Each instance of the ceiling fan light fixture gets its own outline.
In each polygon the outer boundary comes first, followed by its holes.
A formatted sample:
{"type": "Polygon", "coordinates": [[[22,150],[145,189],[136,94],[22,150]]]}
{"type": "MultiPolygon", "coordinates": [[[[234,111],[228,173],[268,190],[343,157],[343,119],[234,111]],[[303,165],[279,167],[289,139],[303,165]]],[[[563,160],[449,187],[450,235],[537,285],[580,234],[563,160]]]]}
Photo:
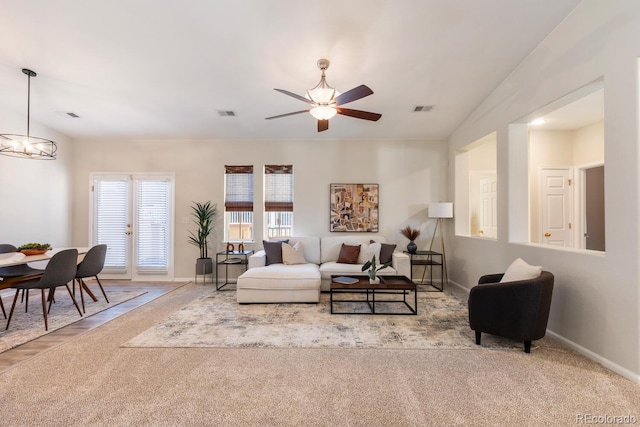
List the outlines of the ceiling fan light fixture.
{"type": "Polygon", "coordinates": [[[30,78],[38,75],[35,72],[26,68],[21,71],[28,76],[28,94],[27,117],[27,135],[11,134],[0,134],[0,154],[12,157],[43,160],[52,160],[56,158],[57,148],[57,144],[51,140],[30,136],[30,78]]]}
{"type": "Polygon", "coordinates": [[[336,115],[337,111],[335,107],[329,106],[323,106],[322,105],[311,108],[309,112],[315,118],[319,120],[326,120],[330,119],[336,115]]]}
{"type": "Polygon", "coordinates": [[[313,88],[306,91],[304,97],[283,89],[274,88],[274,90],[299,100],[309,105],[309,109],[268,117],[264,118],[267,120],[301,114],[309,112],[314,118],[318,120],[317,127],[319,133],[328,130],[329,119],[333,118],[336,114],[361,119],[373,121],[379,120],[382,116],[381,114],[346,108],[342,105],[361,99],[374,93],[367,85],[360,85],[343,93],[338,92],[327,84],[326,79],[325,72],[329,65],[329,60],[325,59],[321,59],[316,63],[322,72],[321,79],[319,83],[313,88]]]}

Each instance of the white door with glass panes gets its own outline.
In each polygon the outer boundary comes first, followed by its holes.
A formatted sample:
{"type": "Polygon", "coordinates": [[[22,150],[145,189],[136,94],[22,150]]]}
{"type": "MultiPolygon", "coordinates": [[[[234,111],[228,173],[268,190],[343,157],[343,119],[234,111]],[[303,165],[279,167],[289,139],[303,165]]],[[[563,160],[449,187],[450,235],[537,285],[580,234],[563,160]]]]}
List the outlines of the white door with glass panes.
{"type": "Polygon", "coordinates": [[[93,174],[91,180],[92,203],[91,208],[91,245],[107,244],[107,253],[104,268],[100,276],[105,278],[143,280],[173,280],[173,254],[174,178],[173,174],[93,174]]]}

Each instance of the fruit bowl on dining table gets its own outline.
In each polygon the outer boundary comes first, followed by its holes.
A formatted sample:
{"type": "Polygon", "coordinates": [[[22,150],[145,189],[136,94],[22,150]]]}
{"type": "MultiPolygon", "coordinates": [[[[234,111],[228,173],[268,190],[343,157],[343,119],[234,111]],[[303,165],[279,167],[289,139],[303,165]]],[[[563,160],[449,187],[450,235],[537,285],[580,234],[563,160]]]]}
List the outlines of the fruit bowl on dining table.
{"type": "Polygon", "coordinates": [[[22,253],[27,256],[34,255],[39,255],[43,254],[52,249],[48,243],[43,244],[37,243],[27,243],[17,248],[17,251],[22,253]]]}

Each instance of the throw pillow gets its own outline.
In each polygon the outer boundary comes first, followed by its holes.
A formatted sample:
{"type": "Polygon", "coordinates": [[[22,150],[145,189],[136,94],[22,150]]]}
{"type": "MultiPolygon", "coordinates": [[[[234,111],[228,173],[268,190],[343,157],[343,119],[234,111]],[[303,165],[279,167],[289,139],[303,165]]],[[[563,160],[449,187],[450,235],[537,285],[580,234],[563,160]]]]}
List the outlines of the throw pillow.
{"type": "Polygon", "coordinates": [[[347,245],[343,243],[340,252],[337,263],[354,264],[358,263],[358,257],[360,250],[360,245],[355,246],[347,245]]]}
{"type": "Polygon", "coordinates": [[[269,266],[267,265],[283,262],[282,257],[282,243],[288,243],[289,240],[281,241],[267,241],[263,240],[263,245],[265,252],[266,256],[265,265],[269,266]]]}
{"type": "Polygon", "coordinates": [[[380,265],[380,259],[381,243],[372,242],[374,243],[360,245],[361,246],[358,258],[358,264],[363,264],[371,260],[374,255],[376,258],[376,263],[380,265]]]}
{"type": "Polygon", "coordinates": [[[508,267],[499,283],[511,282],[515,281],[532,279],[540,276],[542,271],[542,266],[533,266],[528,264],[520,258],[518,258],[508,267]]]}
{"type": "Polygon", "coordinates": [[[299,241],[292,246],[287,243],[282,243],[282,257],[284,265],[306,264],[307,262],[304,256],[303,248],[299,241]]]}
{"type": "MultiPolygon", "coordinates": [[[[384,264],[392,261],[392,255],[395,250],[397,246],[397,245],[393,244],[381,243],[381,248],[379,260],[380,264],[384,264]]],[[[370,243],[374,243],[373,239],[372,241],[371,239],[370,243]]]]}

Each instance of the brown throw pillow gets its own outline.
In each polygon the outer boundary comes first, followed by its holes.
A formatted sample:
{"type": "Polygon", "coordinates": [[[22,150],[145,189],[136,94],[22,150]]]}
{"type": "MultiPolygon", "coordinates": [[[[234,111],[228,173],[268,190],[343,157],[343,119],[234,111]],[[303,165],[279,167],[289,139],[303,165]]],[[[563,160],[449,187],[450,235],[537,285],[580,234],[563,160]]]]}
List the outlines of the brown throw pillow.
{"type": "Polygon", "coordinates": [[[352,264],[356,264],[358,260],[358,256],[360,251],[360,245],[355,246],[347,245],[343,243],[340,252],[337,262],[338,263],[352,264]]]}
{"type": "MultiPolygon", "coordinates": [[[[392,255],[395,250],[396,246],[395,244],[391,244],[381,243],[381,249],[379,262],[380,264],[384,264],[392,261],[392,255]]],[[[371,240],[370,243],[374,243],[374,240],[371,240]]]]}

